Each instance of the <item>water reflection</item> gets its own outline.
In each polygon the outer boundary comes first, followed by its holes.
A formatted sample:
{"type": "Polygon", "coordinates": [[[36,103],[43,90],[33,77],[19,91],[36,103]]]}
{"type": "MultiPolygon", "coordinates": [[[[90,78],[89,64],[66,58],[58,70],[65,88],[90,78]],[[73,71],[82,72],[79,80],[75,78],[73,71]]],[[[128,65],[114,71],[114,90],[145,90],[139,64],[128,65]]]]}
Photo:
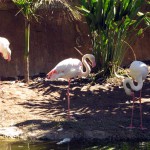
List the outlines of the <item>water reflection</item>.
{"type": "Polygon", "coordinates": [[[71,143],[60,145],[55,144],[57,143],[51,142],[26,142],[6,141],[0,141],[0,150],[150,150],[150,142],[124,142],[108,143],[104,143],[104,142],[98,145],[93,145],[85,143],[84,144],[78,143],[71,143]]]}

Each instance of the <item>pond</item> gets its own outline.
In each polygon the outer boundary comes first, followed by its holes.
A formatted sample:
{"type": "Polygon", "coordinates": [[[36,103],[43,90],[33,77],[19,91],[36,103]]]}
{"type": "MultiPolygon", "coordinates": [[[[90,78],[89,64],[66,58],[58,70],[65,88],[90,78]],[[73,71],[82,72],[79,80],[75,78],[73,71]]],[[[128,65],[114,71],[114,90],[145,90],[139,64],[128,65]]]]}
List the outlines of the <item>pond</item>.
{"type": "Polygon", "coordinates": [[[0,150],[150,150],[150,142],[115,142],[111,143],[107,142],[107,143],[105,142],[93,145],[90,144],[85,142],[83,143],[68,143],[60,145],[58,145],[54,142],[31,142],[23,141],[25,142],[7,141],[0,141],[0,150]]]}

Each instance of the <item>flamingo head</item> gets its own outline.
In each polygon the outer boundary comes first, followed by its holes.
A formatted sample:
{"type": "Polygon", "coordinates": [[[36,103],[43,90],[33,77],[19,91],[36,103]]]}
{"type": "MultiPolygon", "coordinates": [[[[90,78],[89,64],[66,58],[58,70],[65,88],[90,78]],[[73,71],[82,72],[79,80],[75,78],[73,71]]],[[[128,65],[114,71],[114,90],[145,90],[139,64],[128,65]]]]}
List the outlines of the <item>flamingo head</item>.
{"type": "Polygon", "coordinates": [[[47,75],[47,79],[54,80],[56,78],[57,72],[56,70],[51,70],[47,75]]]}
{"type": "Polygon", "coordinates": [[[9,47],[10,44],[8,40],[5,38],[0,37],[0,52],[2,56],[5,60],[10,61],[11,59],[11,51],[9,47]]]}
{"type": "Polygon", "coordinates": [[[126,78],[124,79],[123,80],[123,87],[125,91],[126,94],[130,96],[133,96],[134,92],[129,88],[127,86],[127,82],[128,84],[132,82],[130,78],[126,78]]]}
{"type": "Polygon", "coordinates": [[[125,89],[125,93],[130,96],[132,95],[132,91],[129,89],[125,89]]]}
{"type": "Polygon", "coordinates": [[[90,54],[88,54],[88,58],[92,64],[91,65],[93,69],[96,65],[96,63],[94,55],[90,54]]]}

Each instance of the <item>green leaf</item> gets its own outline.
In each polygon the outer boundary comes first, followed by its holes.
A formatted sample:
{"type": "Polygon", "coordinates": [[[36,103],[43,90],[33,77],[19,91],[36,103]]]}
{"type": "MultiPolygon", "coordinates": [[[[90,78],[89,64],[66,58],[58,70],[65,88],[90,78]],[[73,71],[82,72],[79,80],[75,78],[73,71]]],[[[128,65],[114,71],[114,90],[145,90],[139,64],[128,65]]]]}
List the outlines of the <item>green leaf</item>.
{"type": "Polygon", "coordinates": [[[137,15],[139,16],[143,16],[145,14],[141,12],[138,12],[137,15]]]}
{"type": "Polygon", "coordinates": [[[150,27],[150,18],[149,17],[145,17],[144,20],[147,26],[150,27]]]}
{"type": "Polygon", "coordinates": [[[143,34],[143,29],[141,28],[138,32],[137,34],[139,35],[143,34]]]}
{"type": "Polygon", "coordinates": [[[85,13],[89,14],[91,12],[83,6],[80,7],[75,7],[78,8],[81,12],[82,10],[84,14],[85,13]]]}
{"type": "Polygon", "coordinates": [[[83,14],[84,14],[87,20],[88,25],[89,25],[92,37],[94,53],[96,58],[97,65],[99,70],[103,70],[103,75],[105,76],[112,74],[114,68],[121,64],[125,50],[129,48],[128,47],[127,43],[131,44],[134,40],[131,36],[135,35],[135,38],[137,34],[141,35],[146,28],[146,27],[142,29],[139,30],[139,26],[143,20],[146,22],[147,26],[150,25],[150,17],[148,11],[147,13],[143,13],[139,12],[139,11],[143,4],[145,4],[145,0],[81,0],[85,2],[81,4],[84,6],[82,7],[86,9],[83,14]],[[138,31],[137,29],[138,26],[138,31]],[[110,64],[111,61],[111,66],[110,64]]]}

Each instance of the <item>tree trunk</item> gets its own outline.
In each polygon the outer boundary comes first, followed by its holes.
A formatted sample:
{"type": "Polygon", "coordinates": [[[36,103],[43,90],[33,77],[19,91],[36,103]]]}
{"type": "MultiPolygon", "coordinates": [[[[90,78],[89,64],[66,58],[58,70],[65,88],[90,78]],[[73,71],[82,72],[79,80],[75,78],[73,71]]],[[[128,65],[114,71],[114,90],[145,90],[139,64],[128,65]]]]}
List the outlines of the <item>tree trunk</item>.
{"type": "Polygon", "coordinates": [[[30,37],[30,24],[29,20],[25,19],[25,44],[24,59],[24,74],[25,82],[28,83],[29,81],[29,51],[30,37]]]}

